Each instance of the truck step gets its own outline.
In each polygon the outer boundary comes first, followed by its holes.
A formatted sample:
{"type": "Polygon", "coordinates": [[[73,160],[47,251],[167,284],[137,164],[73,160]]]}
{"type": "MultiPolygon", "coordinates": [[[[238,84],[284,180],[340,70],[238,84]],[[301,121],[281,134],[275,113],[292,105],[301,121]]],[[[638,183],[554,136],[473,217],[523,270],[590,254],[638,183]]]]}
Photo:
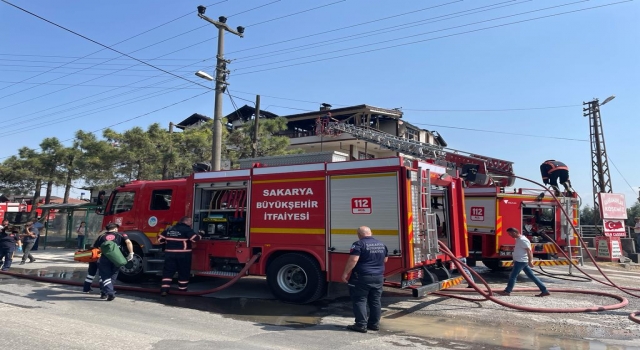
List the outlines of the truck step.
{"type": "MultiPolygon", "coordinates": [[[[559,266],[570,265],[572,264],[568,261],[570,260],[562,259],[558,259],[560,260],[534,260],[533,263],[534,266],[559,266]]],[[[513,267],[514,263],[513,261],[506,261],[506,260],[500,262],[500,266],[503,267],[513,267]]],[[[573,263],[577,265],[580,262],[576,259],[572,259],[573,263]]]]}
{"type": "Polygon", "coordinates": [[[223,271],[213,270],[211,271],[202,271],[194,272],[195,275],[202,276],[211,276],[230,277],[234,277],[238,275],[238,273],[236,272],[231,272],[223,271]]]}
{"type": "Polygon", "coordinates": [[[147,262],[150,263],[164,263],[164,259],[147,259],[147,262]]]}

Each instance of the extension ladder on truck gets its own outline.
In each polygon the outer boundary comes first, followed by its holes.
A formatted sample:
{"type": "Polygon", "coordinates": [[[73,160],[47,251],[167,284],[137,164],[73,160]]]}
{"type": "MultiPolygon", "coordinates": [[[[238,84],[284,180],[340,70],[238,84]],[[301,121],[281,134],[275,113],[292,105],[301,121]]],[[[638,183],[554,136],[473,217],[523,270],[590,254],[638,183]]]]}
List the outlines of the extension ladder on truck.
{"type": "Polygon", "coordinates": [[[338,131],[348,133],[359,139],[370,142],[393,151],[398,152],[424,160],[432,160],[437,164],[452,169],[460,169],[460,176],[473,183],[484,186],[491,184],[502,187],[512,186],[515,181],[513,170],[513,162],[488,157],[445,148],[441,146],[407,139],[368,128],[359,127],[354,125],[341,122],[329,122],[324,130],[328,132],[338,131]]]}

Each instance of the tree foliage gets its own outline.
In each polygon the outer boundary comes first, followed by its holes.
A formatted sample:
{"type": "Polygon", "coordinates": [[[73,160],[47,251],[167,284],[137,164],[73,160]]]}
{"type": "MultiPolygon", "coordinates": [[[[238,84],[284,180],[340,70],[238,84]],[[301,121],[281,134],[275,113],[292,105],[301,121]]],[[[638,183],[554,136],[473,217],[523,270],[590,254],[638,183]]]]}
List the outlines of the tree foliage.
{"type": "MultiPolygon", "coordinates": [[[[81,130],[77,131],[73,143],[65,147],[56,137],[43,139],[37,150],[26,147],[21,148],[17,155],[7,158],[0,166],[0,193],[7,195],[21,195],[32,194],[36,203],[43,187],[48,202],[52,186],[65,186],[64,202],[68,200],[71,188],[79,184],[98,190],[110,189],[120,184],[135,180],[149,180],[168,179],[178,176],[185,176],[191,173],[193,164],[197,162],[208,162],[211,158],[212,131],[213,120],[200,125],[172,132],[163,128],[157,123],[152,124],[146,128],[136,127],[120,132],[106,128],[100,136],[81,130]]],[[[282,118],[260,120],[260,140],[258,150],[258,156],[279,155],[299,152],[296,150],[288,150],[289,138],[282,136],[272,136],[286,128],[286,120],[282,118]]],[[[222,153],[236,168],[238,159],[252,156],[253,121],[230,132],[223,127],[222,153]]],[[[222,125],[227,125],[224,119],[222,125]]]]}

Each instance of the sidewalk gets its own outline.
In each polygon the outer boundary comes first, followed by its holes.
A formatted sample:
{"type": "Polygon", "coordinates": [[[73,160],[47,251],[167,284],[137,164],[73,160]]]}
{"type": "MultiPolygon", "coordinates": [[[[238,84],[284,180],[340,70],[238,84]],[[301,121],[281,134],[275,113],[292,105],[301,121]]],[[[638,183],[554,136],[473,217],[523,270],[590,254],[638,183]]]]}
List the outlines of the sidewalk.
{"type": "Polygon", "coordinates": [[[82,263],[74,261],[73,258],[75,251],[74,249],[68,249],[53,247],[48,247],[44,250],[32,251],[31,254],[37,260],[32,263],[27,262],[25,265],[20,265],[22,256],[22,252],[15,251],[12,268],[19,268],[27,270],[48,268],[53,267],[71,267],[86,268],[86,263],[82,263]]]}

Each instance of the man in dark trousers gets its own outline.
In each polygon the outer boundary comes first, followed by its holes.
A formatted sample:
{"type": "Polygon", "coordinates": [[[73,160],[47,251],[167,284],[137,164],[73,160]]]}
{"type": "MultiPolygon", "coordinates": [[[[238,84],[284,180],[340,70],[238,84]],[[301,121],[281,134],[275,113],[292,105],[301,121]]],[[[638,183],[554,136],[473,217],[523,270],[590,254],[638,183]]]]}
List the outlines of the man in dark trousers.
{"type": "Polygon", "coordinates": [[[174,226],[168,228],[158,235],[158,243],[165,244],[165,257],[162,282],[161,287],[161,295],[166,296],[170,288],[174,274],[178,271],[178,289],[181,291],[187,291],[191,272],[192,250],[192,243],[199,240],[200,236],[191,228],[192,222],[191,217],[185,216],[180,219],[179,223],[174,226]]]}
{"type": "Polygon", "coordinates": [[[0,265],[2,265],[1,271],[8,271],[12,264],[13,255],[15,251],[16,247],[20,243],[19,236],[19,231],[17,227],[13,228],[3,225],[2,229],[0,229],[0,265]]]}
{"type": "Polygon", "coordinates": [[[374,238],[369,227],[363,226],[356,229],[359,240],[353,243],[350,250],[350,255],[348,259],[341,279],[348,284],[355,317],[355,324],[347,326],[349,330],[366,333],[367,329],[375,331],[379,330],[379,324],[381,316],[381,299],[384,276],[385,264],[388,259],[388,249],[385,244],[374,238]],[[367,317],[367,306],[369,306],[369,317],[367,317]]]}
{"type": "MultiPolygon", "coordinates": [[[[88,263],[88,268],[87,275],[84,282],[83,287],[83,293],[89,293],[92,291],[91,286],[93,282],[98,271],[98,261],[88,263]]],[[[93,243],[92,248],[100,248],[99,242],[105,242],[102,239],[104,235],[108,232],[106,228],[104,232],[103,230],[93,243]]]]}
{"type": "MultiPolygon", "coordinates": [[[[98,261],[98,269],[101,280],[101,299],[107,299],[107,301],[111,301],[115,299],[115,291],[113,283],[117,278],[118,273],[120,269],[103,254],[98,261]]],[[[127,257],[127,261],[131,261],[134,255],[133,246],[127,235],[124,233],[118,233],[118,225],[114,223],[110,223],[106,227],[107,232],[98,239],[95,244],[99,247],[106,241],[113,241],[121,250],[123,244],[126,244],[129,253],[127,257]]]]}
{"type": "Polygon", "coordinates": [[[558,186],[558,180],[560,180],[560,184],[564,186],[568,196],[572,195],[571,183],[569,179],[569,167],[562,162],[554,160],[548,160],[540,165],[540,170],[543,181],[545,185],[551,185],[555,192],[555,196],[560,196],[560,190],[558,186]]]}

